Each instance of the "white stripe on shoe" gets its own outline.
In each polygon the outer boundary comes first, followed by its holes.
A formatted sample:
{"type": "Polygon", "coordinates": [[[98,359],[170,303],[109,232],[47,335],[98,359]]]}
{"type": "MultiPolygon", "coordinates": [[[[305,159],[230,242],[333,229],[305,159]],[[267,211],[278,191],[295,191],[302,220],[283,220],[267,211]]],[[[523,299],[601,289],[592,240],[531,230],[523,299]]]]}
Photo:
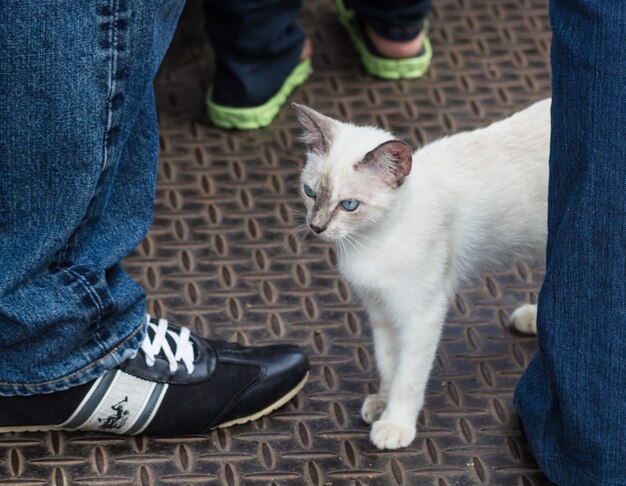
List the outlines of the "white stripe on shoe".
{"type": "Polygon", "coordinates": [[[156,414],[166,393],[169,386],[168,384],[158,383],[141,415],[138,418],[133,426],[126,433],[129,435],[133,435],[140,434],[149,426],[156,414]]]}
{"type": "Polygon", "coordinates": [[[58,428],[80,430],[94,430],[124,434],[134,434],[139,433],[147,428],[156,414],[169,385],[145,380],[119,370],[107,373],[96,381],[75,411],[66,422],[57,426],[58,428]]]}
{"type": "Polygon", "coordinates": [[[65,423],[59,425],[59,427],[71,429],[85,422],[85,420],[89,417],[108,389],[115,376],[115,371],[110,371],[96,380],[75,411],[65,423]]]}

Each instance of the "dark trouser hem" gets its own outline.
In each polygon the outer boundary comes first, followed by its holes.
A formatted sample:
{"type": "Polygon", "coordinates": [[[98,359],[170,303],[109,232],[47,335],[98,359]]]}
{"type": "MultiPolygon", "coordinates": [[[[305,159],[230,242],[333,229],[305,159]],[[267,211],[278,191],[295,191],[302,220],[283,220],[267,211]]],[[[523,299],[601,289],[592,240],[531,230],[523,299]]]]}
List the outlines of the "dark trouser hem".
{"type": "Polygon", "coordinates": [[[296,19],[301,9],[302,0],[239,0],[234,2],[205,1],[206,27],[216,55],[216,67],[213,88],[213,101],[217,104],[232,107],[251,107],[261,105],[277,93],[290,73],[298,63],[306,35],[296,23],[296,19]]]}
{"type": "Polygon", "coordinates": [[[348,0],[346,5],[354,9],[360,21],[385,38],[394,41],[408,41],[416,38],[419,34],[430,9],[430,0],[348,0]]]}

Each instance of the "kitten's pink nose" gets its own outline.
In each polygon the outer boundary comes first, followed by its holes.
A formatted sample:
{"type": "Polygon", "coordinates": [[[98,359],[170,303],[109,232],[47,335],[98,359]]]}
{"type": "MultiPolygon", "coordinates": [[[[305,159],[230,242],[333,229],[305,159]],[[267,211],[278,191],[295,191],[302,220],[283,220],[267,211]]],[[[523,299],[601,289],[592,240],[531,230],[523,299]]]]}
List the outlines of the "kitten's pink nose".
{"type": "Polygon", "coordinates": [[[321,228],[312,224],[310,224],[310,228],[317,234],[320,234],[326,228],[321,228]]]}

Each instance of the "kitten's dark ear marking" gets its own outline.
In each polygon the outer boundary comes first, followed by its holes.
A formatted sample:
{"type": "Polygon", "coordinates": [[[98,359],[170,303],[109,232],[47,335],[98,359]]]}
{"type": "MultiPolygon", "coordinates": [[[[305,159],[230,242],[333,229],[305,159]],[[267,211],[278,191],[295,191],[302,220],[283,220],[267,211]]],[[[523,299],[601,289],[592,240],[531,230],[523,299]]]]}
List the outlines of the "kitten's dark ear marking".
{"type": "Polygon", "coordinates": [[[402,184],[406,176],[410,173],[412,165],[412,148],[406,143],[400,140],[391,140],[381,144],[366,154],[363,159],[355,165],[355,170],[366,169],[372,171],[386,183],[392,187],[396,187],[402,184]]]}
{"type": "Polygon", "coordinates": [[[309,107],[292,102],[292,107],[296,110],[298,120],[301,124],[303,128],[303,132],[300,140],[311,150],[320,153],[328,153],[332,141],[334,120],[317,112],[309,107]]]}

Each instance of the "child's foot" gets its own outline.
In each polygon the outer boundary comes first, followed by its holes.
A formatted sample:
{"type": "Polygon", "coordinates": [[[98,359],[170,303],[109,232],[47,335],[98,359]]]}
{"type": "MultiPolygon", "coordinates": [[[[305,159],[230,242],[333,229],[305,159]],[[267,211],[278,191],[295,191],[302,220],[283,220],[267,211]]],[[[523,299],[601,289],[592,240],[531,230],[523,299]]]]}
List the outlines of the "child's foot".
{"type": "Polygon", "coordinates": [[[241,130],[251,130],[261,128],[271,124],[288,97],[294,89],[306,81],[311,73],[311,66],[312,44],[308,37],[303,44],[298,64],[294,68],[277,92],[271,98],[260,105],[248,107],[235,107],[217,104],[212,100],[212,89],[210,88],[206,96],[207,114],[213,124],[222,128],[233,128],[241,130]]]}
{"type": "Polygon", "coordinates": [[[300,56],[300,61],[308,59],[312,56],[313,49],[312,44],[309,38],[306,38],[304,42],[300,56]]]}
{"type": "Polygon", "coordinates": [[[424,21],[420,34],[414,39],[407,41],[394,41],[385,38],[362,23],[353,9],[346,7],[344,0],[336,0],[338,18],[348,34],[353,45],[365,69],[372,75],[385,79],[411,79],[421,77],[428,69],[432,56],[432,50],[428,35],[428,20],[424,21]]]}
{"type": "Polygon", "coordinates": [[[422,51],[424,42],[424,33],[423,31],[414,39],[407,41],[393,41],[382,36],[368,26],[364,28],[371,43],[380,55],[388,58],[395,59],[410,58],[416,56],[422,51]]]}

